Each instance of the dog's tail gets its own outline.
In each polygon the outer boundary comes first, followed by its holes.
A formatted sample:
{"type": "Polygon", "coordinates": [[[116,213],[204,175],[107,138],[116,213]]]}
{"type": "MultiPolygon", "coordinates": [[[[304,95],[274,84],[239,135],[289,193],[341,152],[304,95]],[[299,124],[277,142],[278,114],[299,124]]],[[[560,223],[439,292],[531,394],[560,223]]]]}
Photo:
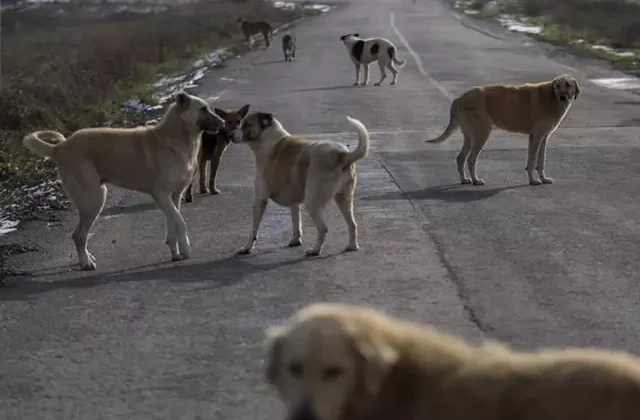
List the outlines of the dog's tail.
{"type": "Polygon", "coordinates": [[[60,133],[55,131],[37,131],[28,135],[23,138],[23,145],[33,152],[47,159],[53,159],[55,147],[67,139],[60,133]],[[49,141],[42,140],[40,136],[44,134],[47,135],[49,141]]]}
{"type": "Polygon", "coordinates": [[[450,119],[448,125],[443,133],[439,137],[432,139],[427,140],[424,142],[431,143],[441,143],[448,139],[459,126],[458,111],[458,100],[457,98],[451,103],[450,114],[450,119]]]}
{"type": "Polygon", "coordinates": [[[346,155],[345,166],[351,165],[366,156],[369,148],[370,142],[370,138],[369,133],[366,128],[364,124],[360,121],[349,116],[346,117],[348,121],[357,131],[359,140],[357,148],[346,155]]]}
{"type": "Polygon", "coordinates": [[[392,46],[388,48],[388,53],[390,58],[394,64],[401,68],[406,64],[406,60],[399,60],[397,57],[396,48],[392,46]]]}

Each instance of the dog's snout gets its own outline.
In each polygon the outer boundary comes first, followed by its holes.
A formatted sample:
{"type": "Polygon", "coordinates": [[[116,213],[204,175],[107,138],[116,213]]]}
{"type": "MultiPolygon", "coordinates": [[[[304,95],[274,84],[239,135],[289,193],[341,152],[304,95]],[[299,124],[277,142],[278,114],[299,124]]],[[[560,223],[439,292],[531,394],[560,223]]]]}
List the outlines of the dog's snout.
{"type": "Polygon", "coordinates": [[[287,420],[317,420],[315,415],[311,404],[309,400],[305,400],[290,414],[287,420]]]}

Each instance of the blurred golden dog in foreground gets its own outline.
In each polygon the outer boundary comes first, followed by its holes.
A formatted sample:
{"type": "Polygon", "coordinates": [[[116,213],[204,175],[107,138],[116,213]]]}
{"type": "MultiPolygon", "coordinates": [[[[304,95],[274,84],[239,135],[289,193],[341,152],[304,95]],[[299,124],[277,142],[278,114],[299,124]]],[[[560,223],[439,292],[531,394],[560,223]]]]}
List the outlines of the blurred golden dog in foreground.
{"type": "Polygon", "coordinates": [[[310,305],[294,315],[286,325],[268,330],[266,366],[266,380],[274,385],[287,408],[289,420],[585,420],[640,420],[640,360],[627,353],[588,349],[543,350],[532,352],[518,352],[496,343],[475,346],[427,327],[391,318],[371,308],[327,303],[310,305]]]}

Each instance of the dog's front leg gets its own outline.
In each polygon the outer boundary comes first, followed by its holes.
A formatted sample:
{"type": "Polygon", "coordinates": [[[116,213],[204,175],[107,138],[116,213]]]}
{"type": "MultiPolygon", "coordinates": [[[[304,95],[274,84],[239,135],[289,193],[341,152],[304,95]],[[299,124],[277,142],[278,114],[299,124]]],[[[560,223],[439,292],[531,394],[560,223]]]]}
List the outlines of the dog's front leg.
{"type": "Polygon", "coordinates": [[[362,86],[366,86],[367,85],[369,81],[370,71],[370,64],[366,64],[362,66],[364,67],[364,80],[362,84],[362,86]]]}
{"type": "Polygon", "coordinates": [[[301,238],[302,239],[301,214],[301,205],[293,205],[291,209],[292,226],[293,236],[291,240],[288,245],[290,247],[296,247],[302,244],[301,238]]]}
{"type": "Polygon", "coordinates": [[[528,158],[527,163],[526,170],[529,180],[529,185],[541,185],[543,181],[536,179],[533,172],[536,165],[536,161],[541,144],[542,137],[537,134],[531,134],[529,137],[528,158]]]}
{"type": "Polygon", "coordinates": [[[267,199],[257,198],[254,198],[253,211],[253,216],[252,229],[251,234],[244,247],[240,249],[237,253],[239,255],[245,255],[250,254],[253,250],[255,246],[257,239],[259,227],[265,211],[267,204],[267,199]]]}
{"type": "Polygon", "coordinates": [[[359,85],[360,77],[360,63],[354,61],[355,72],[356,74],[356,79],[354,85],[354,86],[358,86],[359,85]]]}
{"type": "Polygon", "coordinates": [[[191,249],[187,231],[187,226],[174,201],[180,199],[180,194],[173,193],[169,195],[162,193],[155,193],[153,197],[161,211],[165,214],[167,223],[167,238],[166,243],[170,250],[173,262],[190,258],[191,249]]]}
{"type": "Polygon", "coordinates": [[[547,176],[545,171],[546,151],[549,135],[545,135],[542,139],[539,149],[537,157],[537,165],[536,169],[543,184],[553,184],[553,179],[547,176]]]}

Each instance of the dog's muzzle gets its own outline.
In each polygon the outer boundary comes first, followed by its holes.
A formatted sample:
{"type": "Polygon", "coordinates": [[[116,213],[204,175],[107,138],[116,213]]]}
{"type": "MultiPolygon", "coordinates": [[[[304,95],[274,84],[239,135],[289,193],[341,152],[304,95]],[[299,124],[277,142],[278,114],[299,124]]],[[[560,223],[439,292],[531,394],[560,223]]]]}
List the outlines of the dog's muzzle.
{"type": "Polygon", "coordinates": [[[242,141],[243,136],[242,131],[238,128],[232,132],[230,137],[233,143],[241,143],[242,141]]]}
{"type": "Polygon", "coordinates": [[[297,407],[294,411],[289,414],[287,420],[317,420],[312,408],[310,401],[305,401],[297,407]]]}

